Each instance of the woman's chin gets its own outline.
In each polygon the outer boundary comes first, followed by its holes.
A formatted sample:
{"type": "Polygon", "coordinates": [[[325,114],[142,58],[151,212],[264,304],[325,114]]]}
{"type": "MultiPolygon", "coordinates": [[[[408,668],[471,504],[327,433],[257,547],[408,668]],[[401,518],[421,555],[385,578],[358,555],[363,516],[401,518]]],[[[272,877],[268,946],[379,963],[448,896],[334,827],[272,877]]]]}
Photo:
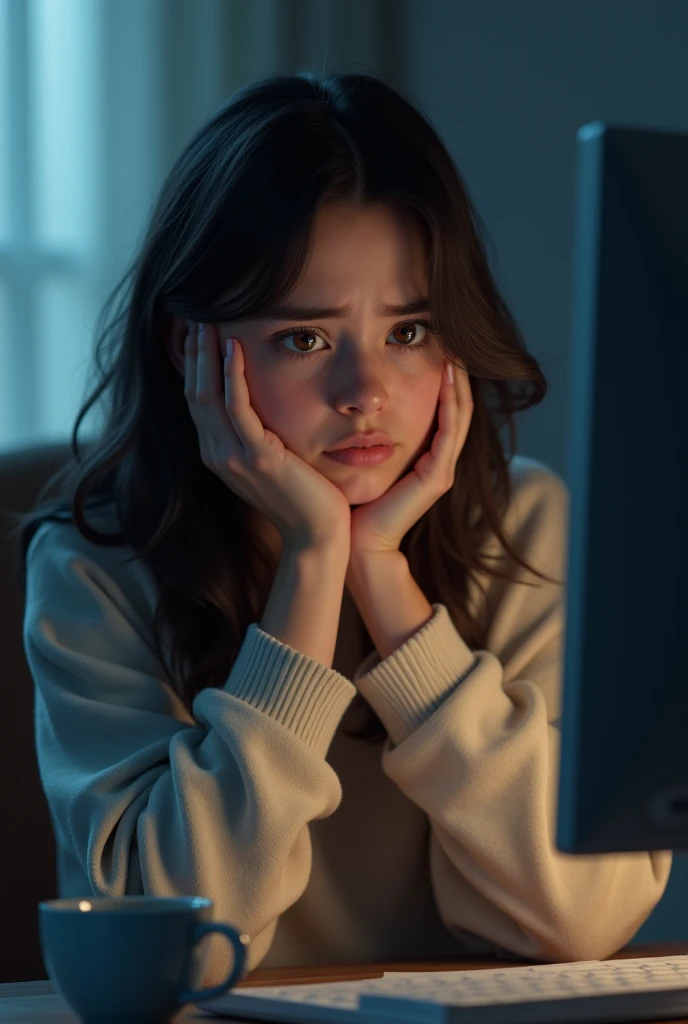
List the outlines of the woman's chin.
{"type": "Polygon", "coordinates": [[[371,481],[349,481],[345,484],[339,482],[337,485],[347,499],[351,507],[369,503],[382,496],[389,488],[389,486],[378,481],[371,481]]]}

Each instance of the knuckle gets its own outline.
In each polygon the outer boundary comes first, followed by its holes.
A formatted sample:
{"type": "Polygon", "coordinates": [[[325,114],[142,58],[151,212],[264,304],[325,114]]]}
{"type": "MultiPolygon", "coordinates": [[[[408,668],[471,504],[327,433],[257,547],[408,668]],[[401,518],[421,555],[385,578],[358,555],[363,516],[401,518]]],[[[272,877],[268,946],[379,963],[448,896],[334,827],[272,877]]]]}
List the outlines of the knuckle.
{"type": "Polygon", "coordinates": [[[226,458],[224,464],[227,469],[234,474],[238,474],[244,468],[242,459],[237,454],[232,454],[226,458]]]}
{"type": "Polygon", "coordinates": [[[255,454],[253,461],[253,465],[257,471],[263,473],[267,472],[270,468],[272,460],[269,454],[262,449],[255,454]]]}
{"type": "Polygon", "coordinates": [[[208,408],[211,403],[211,395],[206,391],[196,391],[196,400],[199,406],[203,408],[208,408]]]}

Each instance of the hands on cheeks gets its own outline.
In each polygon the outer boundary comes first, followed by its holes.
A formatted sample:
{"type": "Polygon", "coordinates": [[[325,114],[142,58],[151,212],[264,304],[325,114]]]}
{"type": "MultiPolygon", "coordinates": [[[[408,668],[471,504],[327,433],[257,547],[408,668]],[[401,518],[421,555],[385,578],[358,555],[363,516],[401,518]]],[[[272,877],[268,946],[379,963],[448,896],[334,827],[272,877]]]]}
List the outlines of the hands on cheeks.
{"type": "Polygon", "coordinates": [[[418,459],[412,469],[378,499],[352,509],[350,565],[352,559],[375,553],[397,551],[405,534],[436,501],[453,486],[457,461],[463,449],[472,417],[474,405],[468,373],[463,365],[450,364],[447,360],[443,369],[438,408],[438,427],[429,450],[418,459]],[[447,371],[451,365],[454,371],[454,381],[448,380],[447,371]]]}

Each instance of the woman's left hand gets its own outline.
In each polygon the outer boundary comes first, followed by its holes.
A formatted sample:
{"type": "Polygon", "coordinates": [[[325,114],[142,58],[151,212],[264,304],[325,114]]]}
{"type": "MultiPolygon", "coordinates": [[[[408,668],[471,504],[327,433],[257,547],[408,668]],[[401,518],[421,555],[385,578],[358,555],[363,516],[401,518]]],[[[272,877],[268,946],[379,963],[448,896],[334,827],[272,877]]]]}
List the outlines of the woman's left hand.
{"type": "Polygon", "coordinates": [[[468,373],[463,366],[454,364],[454,382],[448,382],[446,374],[447,361],[443,370],[439,399],[438,427],[429,450],[420,457],[411,470],[378,499],[351,509],[351,541],[350,558],[371,552],[397,551],[406,533],[435,502],[452,487],[455,479],[455,467],[464,445],[473,413],[473,400],[468,373]]]}

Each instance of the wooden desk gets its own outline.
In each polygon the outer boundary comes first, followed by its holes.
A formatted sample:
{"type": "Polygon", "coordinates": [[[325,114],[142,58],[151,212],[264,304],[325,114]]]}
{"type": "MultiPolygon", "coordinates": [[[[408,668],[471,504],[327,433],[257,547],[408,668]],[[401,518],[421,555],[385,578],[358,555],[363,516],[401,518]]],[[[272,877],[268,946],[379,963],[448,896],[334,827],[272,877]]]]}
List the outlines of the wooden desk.
{"type": "MultiPolygon", "coordinates": [[[[236,989],[258,985],[283,984],[311,981],[325,981],[369,977],[380,977],[388,971],[426,971],[471,970],[491,968],[508,968],[526,965],[522,963],[505,962],[483,956],[461,961],[416,961],[293,968],[256,968],[236,989]]],[[[37,981],[0,984],[0,1024],[45,1024],[78,1024],[79,1019],[71,1013],[62,1000],[54,991],[50,981],[37,981]]],[[[612,956],[610,960],[651,956],[668,956],[688,954],[688,941],[629,946],[612,956]]],[[[213,1019],[192,1004],[182,1009],[173,1018],[174,1024],[203,1021],[207,1024],[213,1019]]],[[[688,1018],[682,1018],[673,1024],[688,1024],[688,1018]]],[[[635,1024],[661,1024],[657,1020],[635,1024]]]]}

